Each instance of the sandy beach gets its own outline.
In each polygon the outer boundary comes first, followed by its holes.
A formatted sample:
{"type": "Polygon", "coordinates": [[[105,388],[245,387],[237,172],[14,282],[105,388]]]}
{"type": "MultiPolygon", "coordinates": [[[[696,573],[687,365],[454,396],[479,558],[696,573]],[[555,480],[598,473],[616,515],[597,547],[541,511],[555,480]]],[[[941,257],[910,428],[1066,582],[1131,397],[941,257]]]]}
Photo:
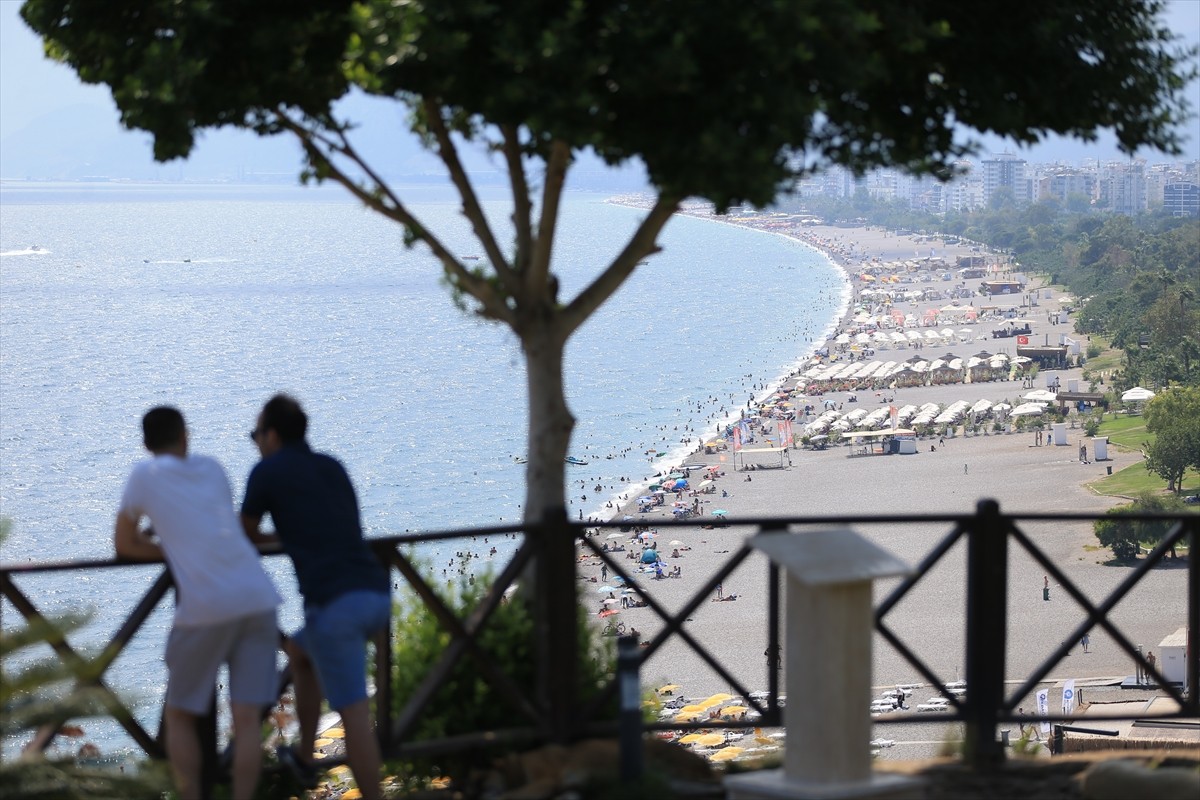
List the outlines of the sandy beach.
{"type": "MultiPolygon", "coordinates": [[[[715,493],[677,497],[691,508],[699,501],[700,515],[681,527],[657,528],[672,516],[673,493],[664,505],[644,511],[633,497],[617,514],[657,532],[654,541],[668,573],[678,567],[683,577],[655,580],[653,574],[637,574],[638,583],[671,611],[682,607],[754,529],[736,524],[739,519],[792,516],[971,512],[981,498],[995,498],[1006,513],[1103,511],[1121,501],[1089,491],[1087,483],[1138,461],[1141,454],[1109,450],[1110,460],[1095,463],[1092,444],[1080,427],[1069,428],[1065,447],[1039,443],[1033,432],[993,432],[990,419],[981,434],[969,435],[960,424],[951,436],[919,439],[913,455],[855,455],[848,446],[788,449],[782,468],[762,468],[776,456],[757,458],[759,469],[736,470],[733,449],[694,453],[684,464],[716,467],[715,493]],[[725,511],[728,527],[709,527],[715,510],[725,511]],[[1080,444],[1087,446],[1087,460],[1080,461],[1080,444]]],[[[961,541],[889,615],[888,624],[948,682],[964,677],[965,548],[961,541]]],[[[766,561],[755,555],[723,582],[722,593],[738,595],[736,602],[702,602],[685,626],[751,689],[766,689],[766,561]]],[[[1054,585],[1048,603],[1041,598],[1044,572],[1026,552],[1011,544],[1007,676],[1018,684],[1084,619],[1084,611],[1054,585]]],[[[787,376],[784,387],[801,386],[791,397],[795,434],[830,403],[844,411],[963,401],[1020,404],[1022,395],[1057,378],[1063,389],[1081,378],[1081,368],[1042,370],[1031,385],[1021,379],[840,391],[805,396],[799,375],[787,376]],[[814,414],[804,418],[803,407],[814,406],[814,414]]],[[[984,256],[992,264],[1002,259],[967,245],[891,234],[878,229],[779,225],[762,215],[728,224],[747,224],[796,237],[828,252],[847,273],[856,296],[868,282],[857,277],[864,268],[928,256],[931,250],[954,270],[957,256],[984,256]]],[[[1128,575],[1129,569],[1105,565],[1111,554],[1097,548],[1090,524],[1030,524],[1024,528],[1034,541],[1093,602],[1100,602],[1128,575]]],[[[1128,596],[1109,617],[1137,644],[1156,650],[1161,639],[1185,623],[1185,569],[1159,569],[1128,596]]],[[[731,688],[677,637],[652,657],[642,674],[644,688],[676,683],[687,697],[702,697],[731,688]]],[[[1102,629],[1094,629],[1087,655],[1078,647],[1051,672],[1051,683],[1072,678],[1080,685],[1108,686],[1135,670],[1102,629]]],[[[1021,304],[1021,295],[992,298],[969,298],[981,315],[953,340],[922,342],[921,359],[1015,352],[1016,338],[991,339],[1000,319],[983,318],[983,307],[1021,304]]],[[[950,524],[860,525],[857,530],[914,567],[950,529],[950,524]]],[[[943,726],[878,727],[898,744],[882,757],[917,758],[933,754],[945,734],[943,726]]],[[[1043,290],[1036,308],[1024,309],[1021,318],[1031,323],[1030,341],[1057,343],[1059,333],[1071,333],[1070,317],[1053,318],[1055,291],[1043,290]]],[[[923,682],[916,670],[876,636],[873,681],[880,687],[923,682]]],[[[649,608],[623,609],[616,617],[647,639],[662,626],[649,608]]],[[[580,567],[584,598],[593,591],[597,610],[602,602],[599,561],[585,558],[580,567]]],[[[850,327],[856,303],[852,300],[840,330],[825,344],[831,355],[853,356],[835,338],[850,327]]],[[[947,304],[945,299],[905,302],[903,310],[918,317],[947,304]]],[[[915,354],[908,349],[875,353],[871,358],[904,361],[915,354]]],[[[877,601],[896,585],[895,579],[876,584],[877,601]]],[[[638,542],[613,539],[630,554],[638,552],[638,542]]],[[[708,469],[687,471],[693,488],[708,469]]],[[[955,274],[953,282],[934,277],[934,285],[949,287],[962,283],[955,274]]],[[[926,687],[913,696],[920,703],[933,693],[926,687]]],[[[978,288],[979,279],[965,281],[966,288],[978,288]]],[[[789,710],[803,700],[791,698],[789,710]]]]}

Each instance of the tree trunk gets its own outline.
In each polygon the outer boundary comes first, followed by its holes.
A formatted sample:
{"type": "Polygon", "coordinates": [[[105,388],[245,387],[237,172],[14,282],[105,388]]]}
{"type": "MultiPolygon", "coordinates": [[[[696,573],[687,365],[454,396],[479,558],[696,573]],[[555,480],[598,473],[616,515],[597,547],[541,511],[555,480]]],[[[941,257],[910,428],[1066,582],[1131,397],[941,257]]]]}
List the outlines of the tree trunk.
{"type": "Polygon", "coordinates": [[[574,740],[578,729],[576,708],[579,694],[579,625],[574,538],[570,534],[565,503],[565,459],[575,421],[566,404],[563,380],[563,352],[565,341],[553,312],[547,312],[534,324],[521,330],[521,339],[526,358],[529,414],[527,481],[525,515],[527,535],[538,545],[538,555],[522,578],[522,595],[532,606],[536,632],[537,686],[540,703],[547,714],[545,732],[553,742],[564,743],[574,740]]]}
{"type": "Polygon", "coordinates": [[[566,403],[563,375],[563,353],[565,344],[550,313],[550,319],[539,322],[523,331],[521,337],[526,363],[529,417],[527,449],[526,491],[524,517],[526,523],[535,523],[565,510],[565,461],[575,421],[566,403]]]}

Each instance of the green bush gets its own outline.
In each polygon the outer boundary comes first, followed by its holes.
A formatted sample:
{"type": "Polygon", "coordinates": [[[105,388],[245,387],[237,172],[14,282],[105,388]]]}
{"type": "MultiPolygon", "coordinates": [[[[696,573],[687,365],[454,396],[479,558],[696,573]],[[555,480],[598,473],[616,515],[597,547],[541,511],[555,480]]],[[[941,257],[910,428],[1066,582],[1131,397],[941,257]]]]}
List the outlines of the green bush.
{"type": "MultiPolygon", "coordinates": [[[[528,727],[533,725],[485,679],[476,659],[467,652],[423,712],[408,741],[424,741],[494,730],[528,727]]],[[[393,686],[393,714],[398,714],[451,642],[451,636],[417,598],[411,596],[398,602],[394,611],[393,686]]],[[[492,612],[476,640],[490,662],[506,674],[528,697],[537,698],[535,623],[533,611],[519,593],[492,612]]],[[[578,703],[587,704],[615,672],[615,656],[611,642],[600,639],[581,604],[577,602],[579,626],[580,681],[578,703]]],[[[482,601],[494,578],[488,575],[472,583],[460,581],[458,587],[440,594],[457,618],[465,619],[482,601]]],[[[477,753],[419,761],[404,766],[413,777],[445,775],[458,779],[480,761],[477,753]]],[[[616,717],[615,698],[613,706],[604,712],[608,719],[616,717]]]]}
{"type": "MultiPolygon", "coordinates": [[[[1110,509],[1105,517],[1094,524],[1095,535],[1103,546],[1110,548],[1117,560],[1135,559],[1142,544],[1153,546],[1159,543],[1171,530],[1173,523],[1168,520],[1130,520],[1121,518],[1133,514],[1162,512],[1180,514],[1196,512],[1176,496],[1144,492],[1132,503],[1110,509]]],[[[1172,557],[1175,557],[1175,548],[1171,547],[1172,557]]]]}
{"type": "Polygon", "coordinates": [[[1084,430],[1086,435],[1090,437],[1094,437],[1098,435],[1101,426],[1103,413],[1099,412],[1087,416],[1084,421],[1084,430]]]}
{"type": "Polygon", "coordinates": [[[1089,343],[1086,353],[1088,359],[1093,359],[1098,357],[1102,354],[1103,350],[1099,344],[1095,343],[1089,343]]]}

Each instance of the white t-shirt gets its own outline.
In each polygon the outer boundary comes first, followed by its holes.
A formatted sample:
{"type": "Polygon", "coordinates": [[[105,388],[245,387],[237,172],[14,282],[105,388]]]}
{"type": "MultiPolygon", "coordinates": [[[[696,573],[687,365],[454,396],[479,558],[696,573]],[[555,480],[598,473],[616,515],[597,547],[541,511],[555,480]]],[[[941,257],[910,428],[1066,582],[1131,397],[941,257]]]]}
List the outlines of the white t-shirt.
{"type": "Polygon", "coordinates": [[[209,625],[276,608],[282,601],[236,516],[228,477],[217,461],[204,455],[189,455],[184,459],[165,453],[135,464],[125,488],[119,511],[134,521],[147,516],[159,540],[176,584],[175,625],[182,627],[209,625]]]}

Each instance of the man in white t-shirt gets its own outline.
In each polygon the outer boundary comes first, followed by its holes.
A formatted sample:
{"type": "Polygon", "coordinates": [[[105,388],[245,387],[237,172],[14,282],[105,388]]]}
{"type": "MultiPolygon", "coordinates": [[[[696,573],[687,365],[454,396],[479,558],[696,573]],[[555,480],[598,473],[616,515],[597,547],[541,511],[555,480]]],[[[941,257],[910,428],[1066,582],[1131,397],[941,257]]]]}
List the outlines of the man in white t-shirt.
{"type": "Polygon", "coordinates": [[[228,664],[234,738],[232,772],[232,797],[252,798],[260,775],[262,749],[259,734],[262,708],[277,700],[276,658],[279,640],[275,611],[281,600],[235,514],[230,483],[221,465],[210,457],[188,454],[188,437],[182,414],[173,407],[155,407],[143,416],[144,445],[153,456],[135,465],[124,490],[116,520],[114,542],[118,557],[135,560],[166,559],[176,586],[176,608],[165,656],[168,673],[165,720],[167,753],[181,799],[200,797],[201,752],[196,722],[211,706],[218,668],[228,664]],[[149,518],[151,529],[138,530],[141,518],[149,518]]]}

